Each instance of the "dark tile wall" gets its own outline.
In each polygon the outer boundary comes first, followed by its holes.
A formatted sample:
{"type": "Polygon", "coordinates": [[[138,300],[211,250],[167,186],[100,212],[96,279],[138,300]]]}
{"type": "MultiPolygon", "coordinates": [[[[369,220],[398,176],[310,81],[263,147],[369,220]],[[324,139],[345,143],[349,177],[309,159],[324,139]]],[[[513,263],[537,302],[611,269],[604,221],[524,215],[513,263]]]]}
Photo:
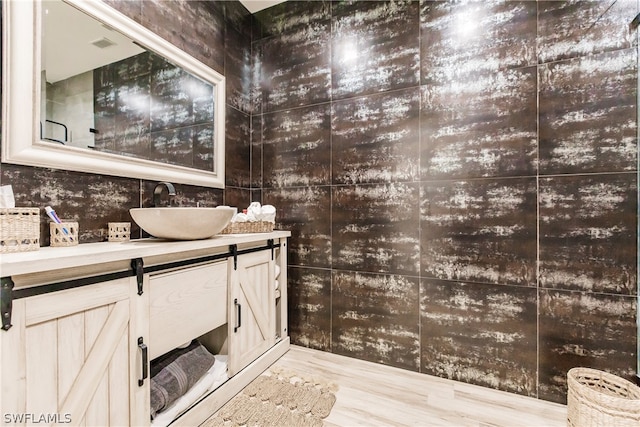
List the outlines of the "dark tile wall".
{"type": "MultiPolygon", "coordinates": [[[[630,378],[635,373],[637,281],[635,234],[637,229],[637,42],[627,23],[639,12],[636,0],[615,2],[567,1],[288,1],[250,17],[238,1],[221,1],[103,0],[226,76],[226,190],[178,185],[178,205],[246,205],[253,199],[278,207],[278,227],[292,231],[289,256],[289,326],[293,342],[304,346],[558,402],[565,401],[567,370],[573,366],[592,366],[630,378]]],[[[2,164],[1,182],[13,184],[18,206],[54,205],[63,217],[79,219],[82,242],[105,240],[107,221],[129,220],[128,208],[149,205],[154,182],[2,164]]],[[[43,217],[42,242],[49,243],[43,217]]]]}
{"type": "Polygon", "coordinates": [[[93,70],[95,126],[97,130],[95,137],[95,149],[102,151],[203,170],[210,171],[214,169],[214,102],[212,86],[151,52],[145,52],[93,70]]]}
{"type": "MultiPolygon", "coordinates": [[[[203,206],[230,205],[247,206],[252,199],[252,186],[251,117],[251,15],[238,1],[204,1],[170,2],[159,0],[103,0],[108,4],[156,33],[222,74],[226,77],[226,102],[219,108],[226,108],[226,189],[222,190],[186,185],[176,185],[178,195],[175,200],[178,205],[193,206],[198,202],[203,206]]],[[[132,221],[128,211],[131,207],[149,206],[155,182],[142,180],[13,165],[1,164],[0,183],[13,185],[17,206],[53,206],[62,218],[79,220],[80,242],[106,241],[108,221],[132,221]]],[[[203,163],[211,162],[205,142],[212,134],[205,124],[177,138],[174,131],[157,130],[166,134],[161,138],[165,147],[158,146],[158,154],[182,152],[182,158],[174,155],[172,161],[203,163]],[[188,140],[190,146],[181,148],[180,144],[188,140]]],[[[49,245],[48,219],[41,214],[41,245],[49,245]]],[[[148,80],[143,84],[131,77],[131,90],[149,94],[150,86],[148,80]]],[[[147,129],[151,126],[150,114],[134,118],[147,129]]],[[[112,124],[113,132],[125,122],[116,117],[112,124]]],[[[142,236],[138,227],[133,223],[133,238],[142,236]]],[[[127,69],[125,74],[133,76],[136,70],[127,69]]],[[[162,111],[160,115],[171,116],[172,111],[162,111]]]]}
{"type": "Polygon", "coordinates": [[[612,2],[574,1],[421,1],[289,1],[255,14],[252,47],[252,156],[262,156],[262,169],[252,165],[252,186],[262,187],[262,201],[278,207],[278,227],[291,230],[289,282],[290,332],[295,344],[558,402],[565,402],[567,370],[574,366],[592,366],[632,379],[636,366],[637,250],[637,42],[628,25],[638,12],[637,0],[612,2]]]}

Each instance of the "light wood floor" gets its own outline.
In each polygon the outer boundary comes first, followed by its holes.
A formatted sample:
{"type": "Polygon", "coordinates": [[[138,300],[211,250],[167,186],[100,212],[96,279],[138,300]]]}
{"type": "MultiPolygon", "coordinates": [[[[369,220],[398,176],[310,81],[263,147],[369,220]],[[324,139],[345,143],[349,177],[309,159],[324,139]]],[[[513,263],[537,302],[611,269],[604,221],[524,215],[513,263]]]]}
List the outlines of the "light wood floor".
{"type": "Polygon", "coordinates": [[[426,375],[297,346],[293,346],[274,366],[308,375],[318,375],[338,385],[337,400],[329,417],[325,419],[325,426],[470,426],[541,427],[566,426],[567,406],[426,375]]]}

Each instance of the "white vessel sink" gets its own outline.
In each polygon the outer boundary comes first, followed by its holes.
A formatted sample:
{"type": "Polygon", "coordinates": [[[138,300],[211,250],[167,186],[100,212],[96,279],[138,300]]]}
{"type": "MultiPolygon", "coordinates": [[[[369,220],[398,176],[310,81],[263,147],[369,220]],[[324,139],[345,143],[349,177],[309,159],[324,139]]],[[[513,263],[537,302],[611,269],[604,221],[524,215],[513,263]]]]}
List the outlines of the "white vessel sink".
{"type": "Polygon", "coordinates": [[[235,213],[235,209],[227,207],[213,208],[189,207],[154,207],[150,208],[134,208],[129,210],[134,221],[145,231],[151,235],[158,238],[177,240],[193,240],[204,239],[214,236],[224,229],[235,213]]]}

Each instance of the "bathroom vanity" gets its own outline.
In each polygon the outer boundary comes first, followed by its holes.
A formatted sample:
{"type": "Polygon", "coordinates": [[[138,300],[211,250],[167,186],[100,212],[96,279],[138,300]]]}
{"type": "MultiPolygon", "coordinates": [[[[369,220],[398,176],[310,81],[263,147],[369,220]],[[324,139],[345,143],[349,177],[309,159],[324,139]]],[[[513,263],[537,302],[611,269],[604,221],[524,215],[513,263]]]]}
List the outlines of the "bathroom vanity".
{"type": "Polygon", "coordinates": [[[213,354],[226,354],[228,359],[228,381],[203,397],[174,422],[180,425],[199,425],[288,350],[286,260],[288,232],[275,231],[270,233],[226,235],[198,241],[173,241],[145,239],[119,243],[94,243],[62,248],[45,247],[38,251],[2,255],[1,266],[2,285],[0,345],[0,400],[3,425],[43,423],[58,423],[96,425],[150,425],[149,365],[151,360],[196,338],[213,354]]]}

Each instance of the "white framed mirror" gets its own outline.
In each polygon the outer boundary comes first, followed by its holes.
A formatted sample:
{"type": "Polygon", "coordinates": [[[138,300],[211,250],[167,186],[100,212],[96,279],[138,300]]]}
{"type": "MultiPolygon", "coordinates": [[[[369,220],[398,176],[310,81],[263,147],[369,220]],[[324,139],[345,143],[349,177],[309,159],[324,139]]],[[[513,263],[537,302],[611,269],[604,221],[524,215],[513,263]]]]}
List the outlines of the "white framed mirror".
{"type": "Polygon", "coordinates": [[[17,164],[220,188],[224,188],[225,80],[223,76],[131,19],[100,1],[82,0],[46,0],[42,1],[3,1],[3,105],[2,162],[17,164]]]}

